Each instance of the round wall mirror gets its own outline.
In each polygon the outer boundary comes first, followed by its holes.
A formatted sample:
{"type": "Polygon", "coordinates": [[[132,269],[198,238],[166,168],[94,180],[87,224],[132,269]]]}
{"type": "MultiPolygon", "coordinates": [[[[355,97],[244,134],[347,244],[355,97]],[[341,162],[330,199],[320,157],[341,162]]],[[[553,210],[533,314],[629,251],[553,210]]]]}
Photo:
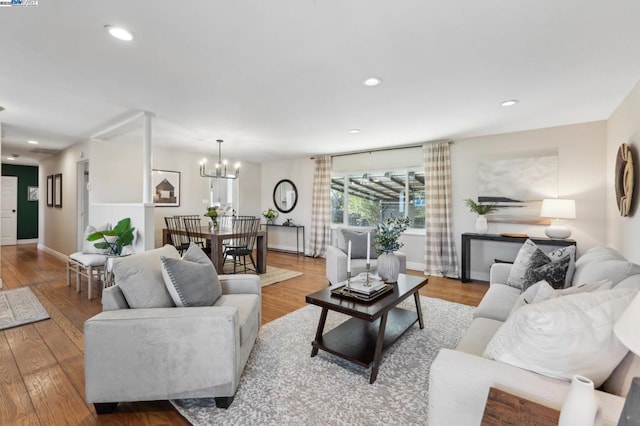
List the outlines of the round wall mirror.
{"type": "Polygon", "coordinates": [[[297,203],[298,195],[297,189],[294,183],[287,179],[283,179],[276,184],[273,193],[273,201],[277,210],[283,213],[289,213],[294,209],[297,203]]]}

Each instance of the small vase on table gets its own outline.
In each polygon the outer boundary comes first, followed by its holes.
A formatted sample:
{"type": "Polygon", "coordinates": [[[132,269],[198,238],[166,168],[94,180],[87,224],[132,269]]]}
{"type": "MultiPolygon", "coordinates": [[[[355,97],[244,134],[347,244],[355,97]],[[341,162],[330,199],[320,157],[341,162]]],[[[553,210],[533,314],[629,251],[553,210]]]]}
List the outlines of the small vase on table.
{"type": "Polygon", "coordinates": [[[600,402],[595,393],[593,381],[583,376],[575,375],[572,380],[570,388],[561,410],[558,425],[561,426],[582,425],[589,426],[602,426],[602,416],[600,402]]]}
{"type": "Polygon", "coordinates": [[[475,227],[476,233],[481,234],[486,234],[488,230],[488,223],[486,217],[483,215],[478,215],[475,225],[475,227]]]}

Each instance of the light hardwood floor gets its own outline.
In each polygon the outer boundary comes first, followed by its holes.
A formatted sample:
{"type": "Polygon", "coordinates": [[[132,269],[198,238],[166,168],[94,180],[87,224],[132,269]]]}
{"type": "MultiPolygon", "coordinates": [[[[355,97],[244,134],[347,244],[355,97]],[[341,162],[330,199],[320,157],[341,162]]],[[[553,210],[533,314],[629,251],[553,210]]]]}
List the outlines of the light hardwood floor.
{"type": "MultiPolygon", "coordinates": [[[[2,268],[3,290],[26,286],[30,287],[48,311],[52,319],[0,331],[0,424],[51,425],[184,425],[188,424],[175,410],[168,401],[147,402],[119,404],[115,413],[97,416],[92,406],[84,401],[84,380],[82,327],[85,320],[101,311],[100,288],[94,288],[95,299],[88,301],[85,281],[81,294],[76,293],[73,277],[71,287],[66,286],[66,267],[65,262],[36,249],[36,245],[2,246],[2,268]]],[[[268,265],[304,272],[302,276],[274,285],[263,288],[263,322],[268,322],[304,306],[305,295],[327,286],[324,260],[269,251],[268,265]]],[[[462,284],[458,281],[431,277],[428,285],[421,290],[420,294],[476,306],[487,289],[487,285],[478,283],[462,284]]]]}

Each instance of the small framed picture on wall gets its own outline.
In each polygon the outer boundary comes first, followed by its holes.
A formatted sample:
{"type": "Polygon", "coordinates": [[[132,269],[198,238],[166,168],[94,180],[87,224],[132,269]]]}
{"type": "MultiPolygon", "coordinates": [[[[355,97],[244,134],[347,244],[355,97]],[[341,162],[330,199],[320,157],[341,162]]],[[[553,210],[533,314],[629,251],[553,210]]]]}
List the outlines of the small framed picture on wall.
{"type": "Polygon", "coordinates": [[[62,208],[62,174],[58,174],[54,175],[54,207],[58,208],[62,208]]]}
{"type": "Polygon", "coordinates": [[[49,175],[48,177],[47,175],[47,206],[49,207],[53,207],[54,203],[54,177],[53,175],[49,175]]]}
{"type": "Polygon", "coordinates": [[[27,200],[30,201],[38,201],[39,199],[39,188],[35,186],[28,186],[27,196],[27,200]]]}

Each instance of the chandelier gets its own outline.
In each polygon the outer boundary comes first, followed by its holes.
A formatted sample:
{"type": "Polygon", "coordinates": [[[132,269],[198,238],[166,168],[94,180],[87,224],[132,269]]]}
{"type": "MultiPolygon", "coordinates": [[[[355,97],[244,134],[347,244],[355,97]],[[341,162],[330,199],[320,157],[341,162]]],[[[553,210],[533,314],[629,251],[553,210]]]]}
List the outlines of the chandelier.
{"type": "Polygon", "coordinates": [[[236,179],[239,177],[240,167],[240,163],[234,164],[235,170],[233,174],[227,174],[227,160],[222,160],[221,150],[221,146],[224,140],[217,140],[218,146],[218,160],[215,166],[215,171],[211,171],[207,172],[205,169],[206,159],[203,159],[200,163],[200,177],[218,178],[231,179],[236,179]]]}

